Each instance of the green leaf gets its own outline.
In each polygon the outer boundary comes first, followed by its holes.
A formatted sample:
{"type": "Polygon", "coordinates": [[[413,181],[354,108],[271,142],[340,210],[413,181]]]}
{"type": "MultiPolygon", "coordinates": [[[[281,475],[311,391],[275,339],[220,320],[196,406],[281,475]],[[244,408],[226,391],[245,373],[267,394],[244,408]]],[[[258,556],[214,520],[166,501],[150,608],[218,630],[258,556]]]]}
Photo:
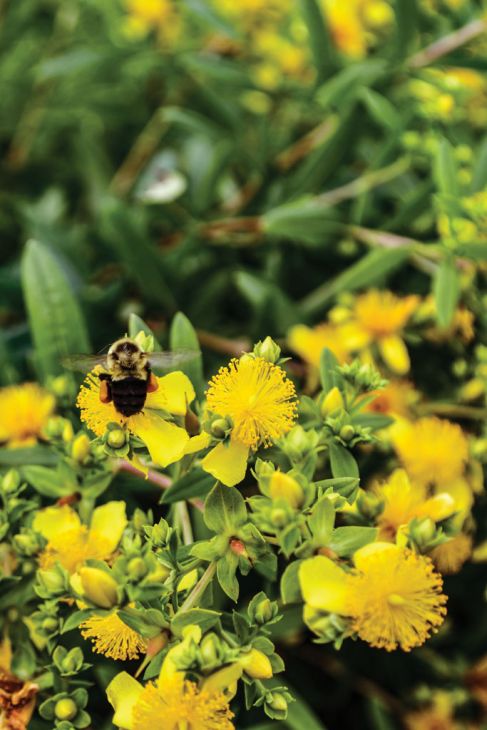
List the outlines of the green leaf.
{"type": "Polygon", "coordinates": [[[350,451],[340,444],[333,442],[329,443],[329,449],[331,470],[334,477],[359,477],[359,472],[357,463],[350,451]]]}
{"type": "Polygon", "coordinates": [[[477,242],[461,243],[456,247],[455,252],[458,256],[462,256],[473,260],[482,262],[487,261],[487,243],[482,241],[475,241],[477,242]]]}
{"type": "Polygon", "coordinates": [[[169,339],[171,351],[180,349],[185,350],[194,351],[195,355],[193,359],[188,362],[181,365],[179,369],[183,371],[190,379],[195,389],[198,400],[202,398],[205,388],[206,381],[204,377],[202,356],[198,338],[196,332],[188,318],[182,312],[178,312],[174,317],[171,326],[169,339]]]}
{"type": "Polygon", "coordinates": [[[90,352],[90,347],[86,327],[79,305],[73,293],[73,288],[56,256],[42,243],[30,239],[25,248],[21,263],[21,279],[36,355],[36,363],[41,377],[44,381],[48,376],[63,373],[62,357],[76,353],[90,352]]]}
{"type": "Polygon", "coordinates": [[[180,501],[187,500],[199,497],[205,497],[209,492],[214,482],[213,478],[201,469],[196,468],[172,484],[163,494],[161,499],[161,503],[166,504],[171,504],[180,501]]]}
{"type": "Polygon", "coordinates": [[[56,499],[62,496],[67,496],[76,491],[77,485],[67,482],[54,469],[42,466],[30,465],[22,467],[21,472],[23,477],[37,492],[43,496],[56,499]]]}
{"type": "Polygon", "coordinates": [[[443,328],[447,328],[451,324],[458,302],[460,294],[460,275],[455,263],[455,259],[451,257],[445,257],[437,270],[433,284],[433,290],[436,306],[436,315],[439,326],[443,328]]]}
{"type": "Polygon", "coordinates": [[[335,521],[335,510],[330,500],[325,498],[316,504],[309,519],[309,524],[315,543],[324,546],[328,545],[331,538],[335,521]]]}
{"type": "Polygon", "coordinates": [[[79,627],[80,624],[86,619],[93,615],[93,609],[82,609],[84,610],[73,611],[64,622],[60,633],[63,634],[67,633],[79,627]]]}
{"type": "Polygon", "coordinates": [[[360,548],[369,543],[375,540],[377,533],[377,529],[372,527],[352,526],[337,527],[333,532],[329,547],[341,557],[349,557],[360,548]]]}
{"type": "Polygon", "coordinates": [[[305,243],[322,247],[327,242],[331,244],[333,240],[332,235],[343,230],[344,224],[333,219],[333,210],[312,198],[303,198],[303,199],[282,205],[265,213],[261,220],[264,233],[268,235],[305,243]]]}
{"type": "Polygon", "coordinates": [[[244,499],[240,493],[236,488],[227,487],[217,483],[208,496],[205,502],[204,520],[208,528],[214,532],[220,534],[230,534],[247,522],[247,511],[244,499]]]}
{"type": "Polygon", "coordinates": [[[223,591],[235,602],[238,600],[239,592],[239,585],[236,576],[236,572],[238,565],[238,556],[228,553],[217,562],[217,579],[223,591]]]}
{"type": "Polygon", "coordinates": [[[177,614],[176,615],[171,623],[171,630],[177,635],[181,636],[184,628],[189,625],[198,625],[201,629],[203,633],[215,626],[220,620],[221,613],[215,611],[198,608],[194,608],[177,614]]]}
{"type": "Polygon", "coordinates": [[[284,724],[292,730],[327,730],[305,701],[296,692],[290,685],[288,688],[295,701],[289,704],[288,715],[284,724]]]}
{"type": "Polygon", "coordinates": [[[343,384],[343,378],[341,374],[338,370],[339,366],[339,362],[333,352],[328,348],[324,348],[320,357],[320,380],[324,392],[327,393],[334,387],[342,388],[343,384]]]}
{"type": "Polygon", "coordinates": [[[325,16],[317,0],[300,0],[301,8],[304,20],[307,26],[309,34],[309,43],[314,62],[318,73],[318,78],[321,82],[331,73],[336,66],[337,61],[332,40],[328,28],[325,16]]]}
{"type": "Polygon", "coordinates": [[[21,466],[25,464],[54,465],[58,462],[58,457],[48,447],[38,446],[23,448],[17,448],[13,449],[5,448],[0,448],[0,466],[21,466]]]}
{"type": "Polygon", "coordinates": [[[394,132],[401,128],[401,117],[399,113],[390,101],[385,97],[375,91],[365,87],[360,90],[360,97],[365,107],[374,121],[381,126],[394,132]]]}
{"type": "Polygon", "coordinates": [[[471,192],[473,193],[481,191],[487,186],[487,139],[484,139],[476,151],[473,168],[473,173],[471,187],[471,192]]]}
{"type": "Polygon", "coordinates": [[[281,579],[280,586],[282,599],[284,604],[295,603],[301,603],[303,600],[300,587],[299,578],[299,568],[302,561],[296,560],[288,565],[284,571],[281,579]]]}
{"type": "Polygon", "coordinates": [[[396,36],[394,46],[394,54],[398,59],[402,59],[408,54],[417,34],[418,18],[418,13],[417,0],[396,0],[393,4],[396,20],[396,36]]]}
{"type": "Polygon", "coordinates": [[[454,197],[459,197],[458,167],[453,150],[450,144],[446,139],[442,139],[439,146],[433,169],[435,179],[438,189],[442,194],[454,197]]]}
{"type": "Polygon", "coordinates": [[[301,302],[301,311],[306,315],[311,315],[323,310],[336,295],[344,291],[354,291],[361,288],[372,286],[383,280],[390,274],[402,266],[409,257],[410,253],[409,247],[404,246],[392,249],[374,249],[330,282],[325,283],[310,294],[301,302]]]}

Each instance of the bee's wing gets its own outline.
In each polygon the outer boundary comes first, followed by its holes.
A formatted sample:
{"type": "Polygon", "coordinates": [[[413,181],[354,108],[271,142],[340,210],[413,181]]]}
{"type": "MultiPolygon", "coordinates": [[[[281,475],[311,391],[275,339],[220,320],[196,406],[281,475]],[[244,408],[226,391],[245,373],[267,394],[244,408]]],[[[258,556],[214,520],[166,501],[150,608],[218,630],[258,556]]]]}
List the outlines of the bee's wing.
{"type": "Polygon", "coordinates": [[[63,366],[70,370],[78,371],[86,373],[91,371],[97,366],[106,367],[106,355],[72,355],[61,358],[63,366]]]}
{"type": "Polygon", "coordinates": [[[152,367],[156,369],[173,369],[192,361],[201,356],[198,350],[176,350],[171,352],[157,352],[147,353],[147,356],[152,367]]]}

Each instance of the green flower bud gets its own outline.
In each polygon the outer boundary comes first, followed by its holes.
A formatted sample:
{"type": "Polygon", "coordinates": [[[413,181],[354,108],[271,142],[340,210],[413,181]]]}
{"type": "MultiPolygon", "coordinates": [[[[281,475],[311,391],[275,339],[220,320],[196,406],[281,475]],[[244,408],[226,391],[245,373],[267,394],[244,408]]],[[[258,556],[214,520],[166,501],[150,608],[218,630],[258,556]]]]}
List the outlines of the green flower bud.
{"type": "Polygon", "coordinates": [[[373,520],[383,511],[383,500],[378,496],[370,492],[361,492],[357,499],[357,506],[359,513],[369,520],[373,520]]]}
{"type": "Polygon", "coordinates": [[[39,570],[37,573],[38,580],[42,587],[48,594],[55,595],[64,593],[67,588],[67,580],[64,571],[57,566],[44,570],[39,570]]]}
{"type": "Polygon", "coordinates": [[[204,637],[200,645],[201,656],[205,667],[210,668],[218,664],[219,658],[219,650],[220,642],[217,636],[212,632],[204,637]]]}
{"type": "Polygon", "coordinates": [[[52,416],[48,421],[44,431],[48,439],[54,439],[61,438],[67,420],[59,416],[52,416]]]}
{"type": "Polygon", "coordinates": [[[277,614],[278,609],[277,604],[266,597],[263,597],[252,610],[252,617],[255,622],[260,625],[263,625],[272,620],[277,614]]]}
{"type": "Polygon", "coordinates": [[[5,474],[2,480],[2,490],[7,494],[17,491],[20,486],[21,482],[20,474],[17,470],[12,468],[5,474]]]}
{"type": "Polygon", "coordinates": [[[159,547],[163,547],[165,545],[168,533],[169,527],[168,523],[163,519],[161,518],[159,522],[151,528],[149,528],[149,536],[154,544],[159,547]]]}
{"type": "Polygon", "coordinates": [[[37,553],[40,547],[39,543],[36,537],[33,533],[20,533],[22,534],[15,535],[13,539],[13,544],[16,551],[22,555],[31,556],[37,553]]]}
{"type": "Polygon", "coordinates": [[[75,718],[78,712],[77,704],[73,700],[69,698],[65,698],[57,701],[54,710],[55,717],[59,720],[71,720],[75,718]]]}
{"type": "Polygon", "coordinates": [[[215,438],[222,439],[226,437],[230,433],[232,426],[227,419],[219,418],[212,422],[211,427],[211,433],[215,438]]]}
{"type": "Polygon", "coordinates": [[[437,536],[437,528],[435,523],[431,518],[427,517],[420,520],[413,519],[410,524],[409,535],[410,539],[417,547],[421,551],[425,551],[432,547],[436,540],[437,536]]]}
{"type": "Polygon", "coordinates": [[[288,703],[285,697],[281,694],[277,692],[267,694],[265,701],[266,706],[275,711],[281,713],[287,713],[288,703]]]}
{"type": "Polygon", "coordinates": [[[113,608],[118,602],[118,585],[112,576],[99,568],[83,567],[79,570],[79,574],[84,595],[95,605],[102,608],[113,608]]]}
{"type": "Polygon", "coordinates": [[[353,426],[351,425],[344,425],[340,430],[339,435],[342,440],[346,442],[348,442],[352,440],[355,434],[355,430],[353,426]]]}
{"type": "Polygon", "coordinates": [[[273,675],[273,671],[271,663],[268,656],[258,649],[253,648],[248,652],[242,655],[241,656],[239,662],[246,674],[254,679],[270,679],[273,675]]]}
{"type": "Polygon", "coordinates": [[[63,427],[62,434],[62,439],[65,443],[69,443],[73,440],[74,436],[74,430],[72,425],[70,421],[66,420],[65,419],[64,429],[63,427]]]}
{"type": "Polygon", "coordinates": [[[282,528],[287,524],[289,520],[288,515],[285,509],[277,507],[271,510],[270,515],[270,519],[273,525],[278,528],[282,528]]]}
{"type": "Polygon", "coordinates": [[[106,442],[109,447],[116,450],[123,448],[125,446],[127,439],[127,435],[125,431],[121,428],[117,428],[109,431],[107,435],[106,442]]]}
{"type": "Polygon", "coordinates": [[[66,674],[79,672],[83,665],[83,655],[82,650],[78,647],[74,647],[76,648],[71,649],[61,662],[61,668],[62,672],[66,674]]]}
{"type": "Polygon", "coordinates": [[[47,617],[42,621],[41,626],[42,630],[46,633],[50,634],[56,632],[59,627],[59,621],[54,617],[47,617]]]}
{"type": "Polygon", "coordinates": [[[139,557],[135,557],[129,561],[127,568],[128,575],[131,580],[137,581],[143,578],[147,573],[148,568],[143,558],[139,557]]]}
{"type": "Polygon", "coordinates": [[[281,354],[281,349],[269,335],[262,341],[260,341],[254,346],[253,353],[256,357],[262,358],[270,363],[275,364],[278,362],[281,354]]]}

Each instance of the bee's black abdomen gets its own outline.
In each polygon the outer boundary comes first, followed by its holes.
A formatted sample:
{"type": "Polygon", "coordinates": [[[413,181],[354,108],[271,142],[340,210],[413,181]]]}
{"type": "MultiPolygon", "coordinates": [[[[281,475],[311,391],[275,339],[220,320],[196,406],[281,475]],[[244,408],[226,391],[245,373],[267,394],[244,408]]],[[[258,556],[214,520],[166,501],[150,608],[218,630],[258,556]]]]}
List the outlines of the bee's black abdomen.
{"type": "Polygon", "coordinates": [[[119,380],[112,380],[111,385],[111,393],[116,410],[126,417],[134,415],[142,411],[146,400],[147,392],[147,381],[142,379],[131,377],[127,377],[119,380]]]}

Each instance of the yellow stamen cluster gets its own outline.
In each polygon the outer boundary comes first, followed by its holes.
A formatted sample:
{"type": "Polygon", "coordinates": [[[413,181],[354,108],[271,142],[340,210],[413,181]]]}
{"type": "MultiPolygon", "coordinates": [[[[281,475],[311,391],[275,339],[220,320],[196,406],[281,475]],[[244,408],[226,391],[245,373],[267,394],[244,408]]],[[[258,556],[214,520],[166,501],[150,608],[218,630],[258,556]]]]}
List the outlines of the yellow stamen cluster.
{"type": "Polygon", "coordinates": [[[152,727],[161,730],[179,730],[183,728],[187,730],[233,730],[234,726],[232,721],[233,714],[223,693],[200,690],[194,682],[185,681],[182,690],[179,682],[169,682],[164,683],[163,693],[152,683],[145,687],[133,711],[133,730],[147,730],[152,727]]]}
{"type": "Polygon", "coordinates": [[[35,383],[26,383],[22,385],[10,386],[0,389],[0,442],[5,442],[11,447],[24,447],[34,444],[39,437],[55,407],[55,400],[53,396],[35,383]]]}
{"type": "Polygon", "coordinates": [[[389,335],[401,332],[420,302],[416,296],[409,296],[402,298],[397,297],[390,291],[371,290],[358,297],[355,303],[354,314],[360,325],[375,338],[389,335]]]}
{"type": "Polygon", "coordinates": [[[468,456],[468,442],[460,426],[443,419],[439,419],[435,417],[420,418],[416,423],[400,424],[393,432],[393,442],[399,457],[406,468],[411,478],[421,484],[449,484],[462,475],[468,456]]]}
{"type": "Polygon", "coordinates": [[[261,446],[269,446],[291,429],[297,416],[296,393],[294,385],[287,377],[283,369],[260,358],[245,356],[239,360],[235,359],[231,361],[228,367],[222,367],[217,375],[211,380],[207,394],[208,409],[217,414],[230,417],[233,422],[232,438],[241,442],[249,448],[255,449],[261,446]]]}
{"type": "Polygon", "coordinates": [[[446,613],[445,605],[447,598],[441,593],[442,577],[435,572],[431,561],[410,551],[389,550],[372,553],[361,561],[360,570],[348,578],[349,598],[349,611],[353,621],[353,628],[361,638],[372,646],[390,651],[400,648],[407,651],[424,643],[432,631],[436,631],[443,621],[446,613]]]}
{"type": "Polygon", "coordinates": [[[93,651],[115,660],[133,660],[146,651],[147,643],[144,638],[121,620],[116,612],[105,616],[94,615],[80,624],[81,631],[83,638],[92,640],[93,645],[93,651]]]}

